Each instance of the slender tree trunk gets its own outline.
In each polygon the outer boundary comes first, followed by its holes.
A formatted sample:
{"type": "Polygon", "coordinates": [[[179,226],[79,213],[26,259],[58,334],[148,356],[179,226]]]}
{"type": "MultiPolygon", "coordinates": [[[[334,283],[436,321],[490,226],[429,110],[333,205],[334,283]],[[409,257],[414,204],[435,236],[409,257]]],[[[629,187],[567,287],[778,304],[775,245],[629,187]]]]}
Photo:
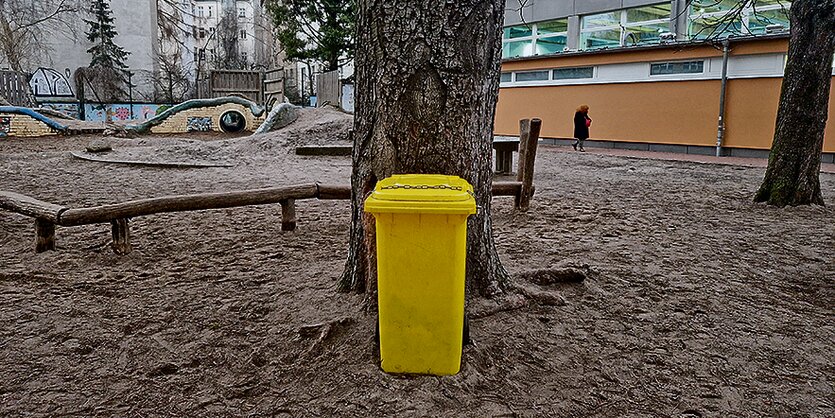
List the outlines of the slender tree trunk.
{"type": "Polygon", "coordinates": [[[755,201],[777,206],[812,204],[824,205],[820,189],[819,176],[824,135],[828,114],[828,106],[832,74],[833,54],[835,50],[835,0],[796,0],[791,6],[791,38],[789,44],[788,57],[783,81],[774,139],[764,180],[755,197],[755,201]]]}
{"type": "Polygon", "coordinates": [[[498,93],[504,0],[440,2],[421,0],[359,0],[358,5],[356,73],[357,79],[352,186],[352,219],[349,256],[340,285],[342,291],[373,291],[376,285],[373,217],[363,213],[363,202],[378,180],[399,173],[435,173],[461,176],[474,186],[479,212],[468,220],[467,280],[469,292],[490,296],[505,292],[508,275],[499,260],[493,238],[490,214],[492,170],[491,166],[493,121],[498,93]]]}

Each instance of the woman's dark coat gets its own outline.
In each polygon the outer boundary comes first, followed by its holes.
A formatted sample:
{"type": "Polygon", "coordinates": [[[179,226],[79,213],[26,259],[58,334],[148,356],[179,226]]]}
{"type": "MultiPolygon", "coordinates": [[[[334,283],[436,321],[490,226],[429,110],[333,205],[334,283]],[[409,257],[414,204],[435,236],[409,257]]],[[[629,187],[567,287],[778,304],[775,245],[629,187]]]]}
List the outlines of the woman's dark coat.
{"type": "Polygon", "coordinates": [[[586,120],[591,120],[585,113],[577,111],[574,116],[574,138],[585,140],[585,139],[589,138],[589,129],[586,124],[586,120]]]}

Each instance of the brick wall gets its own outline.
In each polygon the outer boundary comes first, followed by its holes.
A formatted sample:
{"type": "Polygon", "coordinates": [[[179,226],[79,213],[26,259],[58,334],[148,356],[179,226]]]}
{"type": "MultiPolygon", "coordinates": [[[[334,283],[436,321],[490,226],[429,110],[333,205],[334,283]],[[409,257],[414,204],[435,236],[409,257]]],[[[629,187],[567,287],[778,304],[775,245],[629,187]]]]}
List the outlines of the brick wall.
{"type": "Polygon", "coordinates": [[[226,111],[233,110],[237,111],[245,117],[246,121],[246,125],[244,129],[247,131],[255,131],[264,120],[264,114],[260,117],[255,117],[248,107],[233,103],[229,103],[219,106],[205,107],[185,110],[177,113],[167,118],[160,124],[151,128],[151,133],[184,133],[189,131],[188,126],[189,118],[211,118],[211,131],[221,132],[220,123],[220,118],[226,111]]]}
{"type": "Polygon", "coordinates": [[[9,136],[18,137],[38,137],[58,134],[59,132],[44,123],[26,115],[0,113],[0,137],[4,136],[4,133],[9,136]],[[4,123],[7,119],[9,122],[8,129],[8,133],[5,133],[4,123]]]}

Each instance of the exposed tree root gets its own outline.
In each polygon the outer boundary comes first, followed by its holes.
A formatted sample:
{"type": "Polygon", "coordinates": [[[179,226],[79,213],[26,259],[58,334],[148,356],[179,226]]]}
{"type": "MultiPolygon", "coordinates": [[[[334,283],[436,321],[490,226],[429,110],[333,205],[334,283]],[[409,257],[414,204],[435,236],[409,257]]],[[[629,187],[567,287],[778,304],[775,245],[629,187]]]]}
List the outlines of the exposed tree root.
{"type": "Polygon", "coordinates": [[[584,282],[587,277],[592,277],[595,273],[587,264],[579,267],[569,266],[558,268],[535,270],[524,272],[518,275],[520,284],[510,283],[503,296],[497,299],[488,299],[474,300],[470,306],[468,316],[472,319],[479,319],[499,313],[528,307],[532,302],[542,306],[564,306],[568,303],[560,294],[552,290],[544,290],[537,287],[564,283],[576,284],[584,282]],[[523,283],[532,283],[538,286],[531,286],[523,283]]]}
{"type": "Polygon", "coordinates": [[[530,301],[524,295],[510,293],[498,300],[488,299],[480,299],[472,303],[469,308],[468,317],[471,319],[478,319],[487,317],[499,313],[523,308],[528,306],[530,301]]]}
{"type": "Polygon", "coordinates": [[[352,324],[354,322],[353,318],[348,317],[344,317],[339,319],[331,321],[303,326],[299,328],[298,332],[300,339],[308,339],[318,335],[303,355],[303,357],[317,350],[324,342],[328,340],[338,332],[339,328],[352,324]]]}
{"type": "Polygon", "coordinates": [[[557,268],[533,270],[520,273],[518,277],[524,281],[536,284],[541,286],[550,285],[561,283],[581,283],[588,277],[593,277],[595,273],[589,266],[585,264],[579,267],[571,266],[557,268]]]}

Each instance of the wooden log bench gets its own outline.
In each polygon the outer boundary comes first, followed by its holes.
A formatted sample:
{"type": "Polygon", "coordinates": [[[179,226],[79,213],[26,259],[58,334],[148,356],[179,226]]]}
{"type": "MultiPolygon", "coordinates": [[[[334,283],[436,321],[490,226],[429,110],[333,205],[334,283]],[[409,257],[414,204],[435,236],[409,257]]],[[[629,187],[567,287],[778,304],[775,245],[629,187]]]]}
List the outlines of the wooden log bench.
{"type": "MultiPolygon", "coordinates": [[[[104,223],[111,224],[112,240],[111,247],[115,253],[122,255],[130,253],[132,249],[130,241],[130,219],[139,216],[161,213],[192,211],[279,203],[281,207],[281,231],[294,231],[297,225],[296,208],[296,200],[313,199],[327,200],[336,199],[346,200],[351,198],[351,187],[346,185],[327,185],[311,183],[289,186],[227,192],[168,196],[136,200],[120,203],[83,208],[70,208],[46,202],[13,192],[0,191],[0,208],[25,215],[34,218],[35,232],[35,252],[41,252],[55,249],[55,235],[56,225],[66,227],[104,223]]],[[[522,182],[498,182],[493,185],[493,196],[518,196],[524,188],[522,182]]]]}

